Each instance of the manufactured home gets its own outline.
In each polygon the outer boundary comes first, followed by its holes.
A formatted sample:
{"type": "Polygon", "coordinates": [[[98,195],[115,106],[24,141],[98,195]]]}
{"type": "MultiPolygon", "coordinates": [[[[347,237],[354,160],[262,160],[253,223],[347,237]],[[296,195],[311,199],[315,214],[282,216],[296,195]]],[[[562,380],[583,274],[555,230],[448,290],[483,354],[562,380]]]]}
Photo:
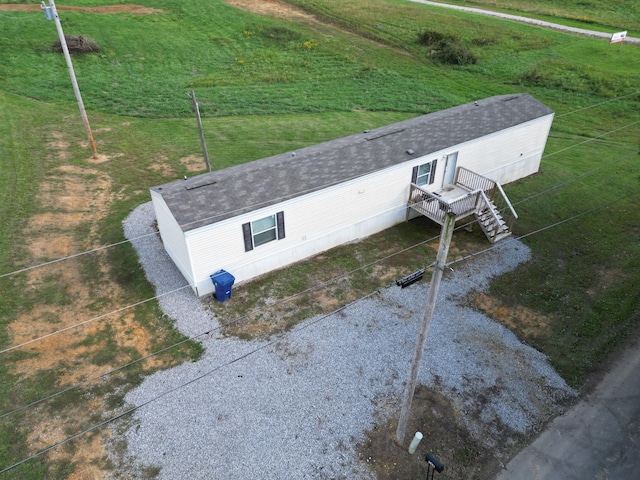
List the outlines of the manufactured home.
{"type": "Polygon", "coordinates": [[[441,224],[449,211],[459,218],[475,217],[490,241],[497,241],[510,233],[510,223],[516,214],[501,186],[537,172],[553,118],[553,111],[528,94],[512,94],[492,97],[320,144],[154,187],[150,191],[164,247],[198,296],[214,292],[211,274],[223,269],[241,282],[315,255],[336,246],[369,236],[418,215],[424,215],[441,224]]]}

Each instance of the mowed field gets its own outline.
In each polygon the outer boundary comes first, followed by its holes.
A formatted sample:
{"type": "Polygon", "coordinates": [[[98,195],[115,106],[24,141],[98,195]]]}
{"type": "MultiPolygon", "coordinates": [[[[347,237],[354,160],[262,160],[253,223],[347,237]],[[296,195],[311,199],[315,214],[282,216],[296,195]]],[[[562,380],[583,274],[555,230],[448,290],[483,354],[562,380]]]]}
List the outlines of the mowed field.
{"type": "MultiPolygon", "coordinates": [[[[607,46],[608,42],[396,0],[319,1],[183,0],[130,3],[69,0],[58,6],[65,34],[89,36],[101,49],[72,58],[99,154],[93,159],[80,117],[63,56],[52,48],[57,38],[54,22],[46,21],[38,4],[0,1],[0,425],[0,469],[2,478],[99,478],[119,472],[118,456],[125,448],[117,434],[118,417],[128,411],[122,396],[151,372],[198,358],[200,344],[179,334],[160,309],[130,244],[124,240],[120,222],[137,206],[150,200],[148,187],[206,171],[189,93],[193,89],[199,100],[212,168],[223,168],[493,95],[527,91],[557,111],[540,173],[506,188],[519,214],[515,232],[533,249],[533,261],[492,283],[490,293],[469,300],[550,357],[555,368],[573,386],[580,389],[640,324],[640,188],[640,48],[627,44],[607,46]],[[426,31],[444,40],[436,46],[418,41],[426,31]]],[[[537,2],[489,0],[463,3],[523,13],[596,30],[640,32],[636,2],[610,1],[606,6],[567,0],[537,2]]],[[[312,262],[289,277],[286,271],[261,279],[260,287],[286,297],[359,266],[418,243],[425,232],[408,223],[368,243],[361,242],[357,259],[340,249],[319,276],[312,262]]],[[[401,275],[420,264],[433,248],[402,255],[389,268],[401,275]]],[[[352,279],[354,299],[385,284],[372,273],[352,279]]],[[[263,307],[247,285],[240,311],[263,307]]],[[[477,252],[479,245],[460,241],[458,257],[477,252]]]]}

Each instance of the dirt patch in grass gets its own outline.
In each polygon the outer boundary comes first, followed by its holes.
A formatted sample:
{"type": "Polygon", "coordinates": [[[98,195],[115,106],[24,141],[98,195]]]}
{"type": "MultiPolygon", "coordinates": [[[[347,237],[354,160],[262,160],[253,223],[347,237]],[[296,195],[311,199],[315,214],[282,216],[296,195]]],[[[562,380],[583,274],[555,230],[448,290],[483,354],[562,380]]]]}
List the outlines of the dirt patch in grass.
{"type": "Polygon", "coordinates": [[[601,294],[605,291],[627,280],[628,274],[621,269],[617,268],[611,268],[604,266],[600,267],[594,284],[586,291],[590,298],[594,298],[601,294]]]}
{"type": "MultiPolygon", "coordinates": [[[[138,322],[132,309],[110,314],[127,304],[125,292],[112,279],[106,251],[97,252],[56,262],[25,272],[24,310],[7,327],[16,356],[9,367],[21,384],[37,385],[36,400],[83,381],[97,377],[126,362],[152,352],[154,338],[149,331],[138,322]],[[46,378],[46,385],[40,385],[41,378],[46,378]]],[[[30,263],[34,265],[76,254],[100,246],[100,226],[115,197],[109,176],[94,167],[68,164],[51,168],[40,185],[37,197],[40,212],[30,218],[24,231],[25,247],[32,257],[30,263]]],[[[32,454],[97,423],[112,410],[103,396],[90,393],[100,382],[93,382],[74,391],[71,401],[64,395],[54,398],[54,406],[45,402],[31,409],[20,427],[30,432],[28,442],[32,454]]],[[[110,441],[108,429],[102,429],[66,446],[54,449],[47,456],[53,462],[73,465],[69,478],[103,478],[107,475],[102,466],[108,465],[104,442],[110,441]]],[[[52,132],[53,140],[48,143],[49,155],[46,160],[57,164],[72,156],[67,150],[71,143],[60,132],[52,132]]],[[[144,363],[144,368],[153,368],[162,364],[156,357],[144,363]]]]}
{"type": "MultiPolygon", "coordinates": [[[[407,274],[434,262],[438,247],[438,241],[424,243],[425,238],[432,238],[431,229],[439,230],[426,219],[417,219],[413,221],[426,228],[424,232],[406,224],[395,228],[407,228],[407,237],[398,239],[387,238],[388,233],[377,234],[366,239],[333,249],[330,254],[320,254],[287,268],[234,287],[234,301],[221,303],[210,297],[203,301],[224,324],[222,330],[224,334],[250,339],[270,337],[291,329],[300,322],[314,315],[327,314],[393,283],[407,274]],[[404,251],[413,244],[418,247],[404,251]],[[355,265],[367,265],[364,269],[355,265]]],[[[486,246],[481,236],[461,230],[459,234],[451,243],[449,259],[454,260],[486,246]]],[[[430,278],[431,272],[428,268],[425,274],[425,282],[430,278]]]]}
{"type": "Polygon", "coordinates": [[[164,176],[176,176],[175,170],[169,163],[167,157],[163,156],[159,156],[150,166],[151,169],[158,172],[164,176]]]}
{"type": "Polygon", "coordinates": [[[187,156],[180,159],[180,163],[185,166],[186,170],[189,172],[204,172],[206,169],[206,164],[204,159],[205,158],[194,154],[192,154],[187,156]]]}
{"type": "MultiPolygon", "coordinates": [[[[59,448],[49,451],[49,461],[59,463],[71,462],[75,467],[66,480],[83,480],[104,478],[105,472],[95,460],[104,457],[103,436],[96,434],[89,434],[83,441],[82,448],[76,448],[70,453],[68,449],[59,448]]],[[[63,440],[68,436],[68,426],[69,420],[60,416],[50,416],[42,412],[37,415],[39,430],[32,431],[27,440],[30,446],[35,452],[63,440]]],[[[65,416],[74,415],[81,417],[85,414],[84,409],[89,408],[99,412],[102,408],[101,399],[94,399],[80,405],[68,408],[65,416]]],[[[110,436],[109,432],[105,432],[106,436],[110,436]]]]}
{"type": "MultiPolygon", "coordinates": [[[[92,7],[70,6],[62,5],[60,6],[56,5],[57,11],[69,11],[89,13],[105,14],[128,13],[134,15],[145,15],[158,13],[162,13],[164,10],[133,4],[124,4],[120,5],[98,6],[92,7]]],[[[25,11],[29,12],[41,10],[40,4],[1,4],[0,11],[25,11]]]]}
{"type": "Polygon", "coordinates": [[[109,156],[103,154],[97,153],[97,154],[87,159],[87,163],[93,164],[97,164],[104,163],[110,160],[109,156]]]}
{"type": "Polygon", "coordinates": [[[510,306],[506,305],[499,299],[486,293],[483,292],[474,294],[471,298],[472,305],[479,310],[516,333],[522,338],[532,338],[537,336],[550,334],[553,317],[532,310],[520,305],[510,306]]]}
{"type": "Polygon", "coordinates": [[[263,15],[269,15],[282,18],[302,18],[313,19],[314,17],[292,6],[277,0],[222,0],[226,3],[251,12],[263,15]]]}

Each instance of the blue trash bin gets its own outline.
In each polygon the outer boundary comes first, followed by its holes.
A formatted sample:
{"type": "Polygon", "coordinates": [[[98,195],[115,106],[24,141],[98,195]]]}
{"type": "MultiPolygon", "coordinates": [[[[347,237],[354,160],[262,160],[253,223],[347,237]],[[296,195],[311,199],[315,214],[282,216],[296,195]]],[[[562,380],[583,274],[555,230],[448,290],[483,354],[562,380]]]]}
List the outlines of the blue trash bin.
{"type": "Polygon", "coordinates": [[[224,270],[220,270],[210,276],[215,288],[215,292],[214,295],[218,301],[223,302],[226,300],[231,298],[232,292],[232,287],[236,278],[228,272],[224,270]]]}

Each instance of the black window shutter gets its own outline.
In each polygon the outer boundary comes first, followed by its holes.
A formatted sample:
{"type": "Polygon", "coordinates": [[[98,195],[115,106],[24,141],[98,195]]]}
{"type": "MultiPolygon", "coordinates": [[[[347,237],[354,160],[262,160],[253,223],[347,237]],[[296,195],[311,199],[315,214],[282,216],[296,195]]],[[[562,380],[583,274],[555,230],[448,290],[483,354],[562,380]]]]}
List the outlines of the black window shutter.
{"type": "Polygon", "coordinates": [[[418,173],[418,166],[415,166],[413,169],[412,174],[412,178],[411,182],[416,185],[418,173]]]}
{"type": "Polygon", "coordinates": [[[278,240],[285,238],[284,212],[283,211],[276,213],[277,231],[277,236],[278,240]]]}
{"type": "Polygon", "coordinates": [[[253,248],[253,243],[252,238],[251,227],[250,223],[246,223],[242,225],[244,241],[245,249],[246,252],[251,251],[253,248]]]}
{"type": "Polygon", "coordinates": [[[430,185],[434,183],[435,179],[435,175],[437,163],[437,159],[434,159],[431,163],[431,168],[429,182],[430,185]]]}

